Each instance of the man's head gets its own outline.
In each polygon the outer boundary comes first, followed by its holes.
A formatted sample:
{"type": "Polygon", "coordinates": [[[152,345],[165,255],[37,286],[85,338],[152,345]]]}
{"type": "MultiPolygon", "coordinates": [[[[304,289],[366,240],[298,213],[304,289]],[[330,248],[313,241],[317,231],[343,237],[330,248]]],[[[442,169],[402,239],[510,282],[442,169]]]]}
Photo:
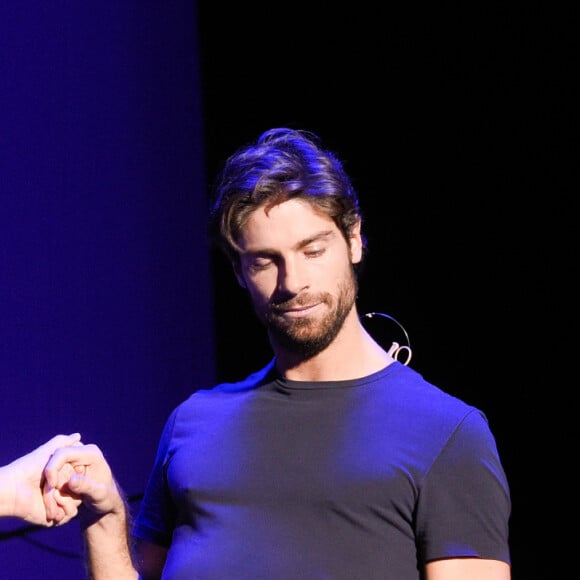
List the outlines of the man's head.
{"type": "MultiPolygon", "coordinates": [[[[361,218],[358,196],[341,162],[332,152],[321,148],[318,137],[311,132],[282,128],[274,128],[263,133],[256,142],[241,148],[228,159],[216,181],[210,211],[210,236],[234,263],[239,259],[238,237],[250,214],[260,207],[270,208],[286,200],[298,198],[311,204],[334,221],[345,240],[349,240],[353,228],[360,224],[361,218]]],[[[363,251],[366,251],[366,241],[363,236],[363,251]]]]}
{"type": "Polygon", "coordinates": [[[325,349],[338,334],[346,318],[353,310],[357,292],[355,267],[362,261],[365,245],[361,232],[361,219],[357,196],[341,164],[332,153],[322,150],[312,134],[286,129],[273,129],[263,134],[256,143],[240,150],[229,158],[218,180],[210,223],[215,239],[230,258],[239,283],[248,290],[258,317],[266,326],[273,344],[302,357],[310,357],[325,349]]]}

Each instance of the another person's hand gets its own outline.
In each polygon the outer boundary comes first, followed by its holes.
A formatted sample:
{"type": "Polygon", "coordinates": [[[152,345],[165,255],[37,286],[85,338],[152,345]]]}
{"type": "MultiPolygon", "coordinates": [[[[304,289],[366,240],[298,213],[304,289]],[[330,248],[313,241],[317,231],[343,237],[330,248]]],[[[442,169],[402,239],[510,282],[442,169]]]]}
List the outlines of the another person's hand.
{"type": "MultiPolygon", "coordinates": [[[[68,435],[58,435],[38,447],[29,453],[0,468],[1,502],[1,515],[19,518],[32,524],[44,526],[51,526],[65,523],[74,517],[80,504],[80,500],[73,498],[65,493],[56,495],[50,490],[43,490],[44,484],[43,470],[53,453],[59,448],[67,448],[79,444],[81,437],[79,433],[68,435]]],[[[63,469],[62,476],[70,477],[73,469],[69,466],[63,469]]]]}

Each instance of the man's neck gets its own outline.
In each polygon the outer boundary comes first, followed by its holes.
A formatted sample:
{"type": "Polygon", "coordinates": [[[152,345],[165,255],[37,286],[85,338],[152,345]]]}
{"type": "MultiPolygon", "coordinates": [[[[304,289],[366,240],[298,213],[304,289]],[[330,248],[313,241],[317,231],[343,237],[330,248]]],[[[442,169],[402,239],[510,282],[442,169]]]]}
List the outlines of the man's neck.
{"type": "Polygon", "coordinates": [[[393,358],[374,340],[362,325],[355,311],[352,312],[334,341],[325,349],[313,357],[306,359],[300,356],[273,345],[276,361],[277,370],[288,379],[300,381],[334,381],[360,378],[381,370],[393,362],[393,358]]]}

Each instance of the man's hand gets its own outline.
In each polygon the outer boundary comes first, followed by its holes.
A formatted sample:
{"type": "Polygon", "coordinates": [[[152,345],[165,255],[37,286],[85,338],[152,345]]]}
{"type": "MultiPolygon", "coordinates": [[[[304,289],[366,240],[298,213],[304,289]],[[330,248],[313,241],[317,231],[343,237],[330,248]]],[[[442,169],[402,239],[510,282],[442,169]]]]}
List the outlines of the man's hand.
{"type": "Polygon", "coordinates": [[[45,467],[44,474],[46,479],[45,496],[47,500],[47,510],[53,518],[58,516],[52,512],[52,507],[63,509],[69,497],[82,502],[87,510],[97,519],[101,516],[111,513],[122,513],[125,509],[124,498],[113,476],[111,469],[99,447],[94,444],[85,444],[68,447],[63,447],[55,451],[45,467]],[[51,497],[55,500],[52,504],[51,497]]]}
{"type": "Polygon", "coordinates": [[[47,499],[52,495],[58,505],[70,496],[82,501],[84,507],[80,510],[81,524],[85,541],[88,569],[93,580],[137,580],[138,574],[133,564],[129,540],[129,512],[126,505],[124,495],[114,477],[111,469],[99,447],[93,444],[87,444],[58,449],[52,456],[45,469],[47,499]]]}

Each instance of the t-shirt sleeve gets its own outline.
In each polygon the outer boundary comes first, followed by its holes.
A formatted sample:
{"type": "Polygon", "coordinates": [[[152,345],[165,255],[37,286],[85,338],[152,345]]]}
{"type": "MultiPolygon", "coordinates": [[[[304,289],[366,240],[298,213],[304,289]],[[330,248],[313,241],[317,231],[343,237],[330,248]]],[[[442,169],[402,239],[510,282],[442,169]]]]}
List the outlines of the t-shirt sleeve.
{"type": "Polygon", "coordinates": [[[419,555],[422,562],[451,557],[478,557],[510,562],[508,543],[508,524],[511,508],[509,487],[499,456],[495,440],[483,413],[474,408],[459,424],[427,474],[421,487],[416,520],[419,555]]]}
{"type": "Polygon", "coordinates": [[[175,526],[176,509],[166,484],[166,470],[169,457],[170,444],[172,439],[177,411],[175,409],[168,419],[162,432],[158,447],[154,464],[136,517],[132,529],[133,536],[167,548],[170,547],[173,530],[175,526]]]}

